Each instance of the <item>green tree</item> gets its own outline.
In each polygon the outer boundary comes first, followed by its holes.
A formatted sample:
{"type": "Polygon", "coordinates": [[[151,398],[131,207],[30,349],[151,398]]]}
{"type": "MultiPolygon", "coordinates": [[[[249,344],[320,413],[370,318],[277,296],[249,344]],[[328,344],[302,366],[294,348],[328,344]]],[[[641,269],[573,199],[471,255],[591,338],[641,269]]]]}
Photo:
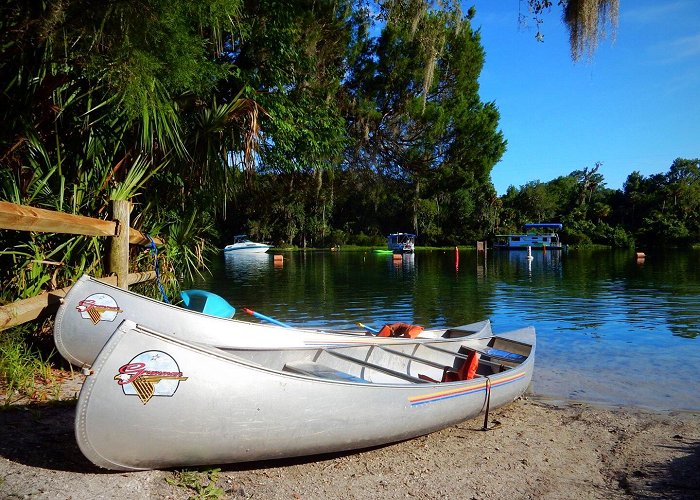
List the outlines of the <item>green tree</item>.
{"type": "MultiPolygon", "coordinates": [[[[349,168],[367,168],[381,175],[403,181],[406,217],[413,221],[413,229],[417,230],[420,199],[432,199],[440,211],[442,195],[467,189],[470,199],[476,200],[479,190],[490,185],[490,172],[505,150],[505,142],[498,129],[498,111],[493,103],[483,104],[478,95],[478,79],[483,63],[483,53],[478,34],[472,31],[470,21],[474,14],[473,9],[463,18],[457,2],[450,2],[439,9],[422,0],[384,1],[381,6],[383,24],[379,38],[372,38],[370,15],[368,11],[356,13],[354,21],[355,30],[349,58],[350,72],[346,83],[349,131],[355,143],[346,156],[349,168]]],[[[460,194],[457,203],[463,206],[464,194],[460,194]]]]}

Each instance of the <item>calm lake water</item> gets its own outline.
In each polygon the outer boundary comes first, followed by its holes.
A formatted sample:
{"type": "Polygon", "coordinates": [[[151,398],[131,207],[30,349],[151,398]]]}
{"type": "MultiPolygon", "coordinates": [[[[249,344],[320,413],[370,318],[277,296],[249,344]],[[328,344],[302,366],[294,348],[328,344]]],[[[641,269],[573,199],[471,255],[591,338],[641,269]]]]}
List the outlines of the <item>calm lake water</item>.
{"type": "Polygon", "coordinates": [[[365,252],[321,251],[285,253],[283,265],[274,265],[272,254],[224,255],[212,267],[213,274],[192,285],[222,295],[237,308],[236,318],[255,321],[240,310],[245,306],[295,326],[350,328],[358,321],[377,328],[388,322],[410,322],[432,328],[456,326],[489,318],[496,333],[532,324],[538,333],[536,368],[531,391],[536,396],[558,399],[570,399],[614,405],[630,405],[663,410],[700,409],[700,250],[650,254],[642,264],[637,262],[633,253],[607,250],[534,253],[530,262],[525,251],[491,251],[485,261],[472,250],[460,252],[458,268],[453,251],[424,251],[395,260],[391,256],[365,252]]]}

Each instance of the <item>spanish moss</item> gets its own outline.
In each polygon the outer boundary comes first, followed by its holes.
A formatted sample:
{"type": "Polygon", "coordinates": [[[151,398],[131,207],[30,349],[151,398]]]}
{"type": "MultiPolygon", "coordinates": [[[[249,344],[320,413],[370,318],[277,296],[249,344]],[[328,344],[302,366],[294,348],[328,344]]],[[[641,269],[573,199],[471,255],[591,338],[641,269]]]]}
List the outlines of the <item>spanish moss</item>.
{"type": "Polygon", "coordinates": [[[564,21],[569,30],[570,38],[571,55],[574,62],[578,61],[584,54],[590,61],[595,51],[599,42],[607,36],[609,30],[611,37],[614,41],[618,21],[619,7],[619,0],[569,0],[566,4],[564,11],[564,21]]]}

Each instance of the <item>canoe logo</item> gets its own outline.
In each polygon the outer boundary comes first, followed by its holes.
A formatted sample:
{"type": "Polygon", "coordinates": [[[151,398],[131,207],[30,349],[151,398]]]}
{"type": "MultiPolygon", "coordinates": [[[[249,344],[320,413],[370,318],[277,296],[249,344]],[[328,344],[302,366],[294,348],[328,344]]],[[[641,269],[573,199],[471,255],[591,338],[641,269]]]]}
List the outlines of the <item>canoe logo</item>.
{"type": "Polygon", "coordinates": [[[106,321],[113,322],[119,312],[123,312],[112,297],[106,294],[99,293],[91,295],[78,303],[76,308],[83,319],[90,319],[95,325],[101,321],[106,321]]]}
{"type": "Polygon", "coordinates": [[[160,351],[146,351],[136,356],[128,363],[119,368],[119,373],[113,377],[126,395],[137,395],[145,406],[154,396],[161,396],[170,397],[174,395],[181,381],[186,381],[189,377],[184,377],[176,361],[167,353],[160,351]]]}

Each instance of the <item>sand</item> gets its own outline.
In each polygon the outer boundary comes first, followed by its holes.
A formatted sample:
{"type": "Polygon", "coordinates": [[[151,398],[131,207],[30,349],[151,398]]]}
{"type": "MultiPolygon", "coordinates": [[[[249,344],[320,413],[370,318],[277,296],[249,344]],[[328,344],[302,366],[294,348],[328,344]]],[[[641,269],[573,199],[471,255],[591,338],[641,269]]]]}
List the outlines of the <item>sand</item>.
{"type": "Polygon", "coordinates": [[[278,461],[223,465],[218,472],[212,468],[119,473],[100,470],[83,457],[73,436],[74,400],[49,403],[24,403],[11,405],[0,412],[0,498],[105,499],[141,498],[168,499],[207,498],[305,499],[439,498],[462,499],[661,499],[700,499],[700,412],[654,412],[631,408],[606,408],[574,402],[561,403],[524,397],[490,414],[490,430],[482,431],[483,418],[475,419],[423,437],[391,445],[355,452],[278,461]]]}

